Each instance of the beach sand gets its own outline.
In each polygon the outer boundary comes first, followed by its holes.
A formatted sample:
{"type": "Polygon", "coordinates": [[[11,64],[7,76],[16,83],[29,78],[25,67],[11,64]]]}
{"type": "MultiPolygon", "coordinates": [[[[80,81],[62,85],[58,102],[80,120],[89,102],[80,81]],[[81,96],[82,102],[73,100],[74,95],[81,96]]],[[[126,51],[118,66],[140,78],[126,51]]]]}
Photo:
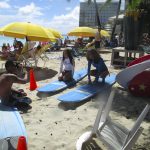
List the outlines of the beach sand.
{"type": "MultiPolygon", "coordinates": [[[[27,131],[28,137],[28,146],[29,150],[75,150],[76,140],[85,132],[91,130],[95,120],[99,107],[100,101],[103,99],[107,99],[107,95],[109,95],[108,90],[102,92],[96,97],[84,102],[76,104],[64,104],[57,100],[58,96],[69,91],[74,88],[67,89],[62,92],[52,95],[39,95],[36,90],[31,92],[29,89],[29,82],[25,85],[19,85],[15,84],[14,87],[24,89],[28,93],[28,97],[30,97],[33,101],[31,105],[33,108],[26,113],[21,114],[27,131]]],[[[134,123],[136,118],[139,114],[146,104],[141,98],[134,97],[124,90],[116,83],[114,86],[117,90],[113,101],[112,110],[110,114],[112,118],[117,122],[122,124],[128,128],[131,128],[134,123]]],[[[52,52],[48,54],[50,60],[46,62],[46,69],[39,68],[34,71],[37,82],[38,87],[55,80],[57,80],[59,68],[60,60],[58,59],[54,59],[55,56],[58,57],[62,55],[62,51],[58,52],[52,52]]],[[[144,128],[143,132],[137,141],[133,149],[134,150],[150,150],[150,123],[149,125],[150,117],[150,112],[144,121],[143,120],[142,127],[144,128]]],[[[110,67],[111,54],[108,50],[108,52],[102,53],[101,55],[105,60],[110,72],[118,73],[121,69],[115,69],[112,67],[110,67]]],[[[80,60],[76,59],[76,70],[84,67],[88,64],[84,56],[80,60]]],[[[77,86],[87,83],[87,77],[80,81],[77,86]]],[[[43,67],[43,62],[41,59],[37,66],[43,67]]],[[[96,140],[97,144],[101,145],[101,149],[104,150],[104,146],[96,140]]]]}

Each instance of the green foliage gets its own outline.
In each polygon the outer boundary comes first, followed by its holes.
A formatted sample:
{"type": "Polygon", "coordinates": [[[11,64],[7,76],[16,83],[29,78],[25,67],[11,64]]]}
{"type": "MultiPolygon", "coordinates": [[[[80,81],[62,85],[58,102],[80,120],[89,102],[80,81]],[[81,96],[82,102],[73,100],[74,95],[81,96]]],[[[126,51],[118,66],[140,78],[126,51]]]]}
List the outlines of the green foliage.
{"type": "Polygon", "coordinates": [[[128,11],[132,10],[136,10],[139,5],[143,0],[132,0],[132,2],[128,4],[127,10],[130,10],[128,11]]]}

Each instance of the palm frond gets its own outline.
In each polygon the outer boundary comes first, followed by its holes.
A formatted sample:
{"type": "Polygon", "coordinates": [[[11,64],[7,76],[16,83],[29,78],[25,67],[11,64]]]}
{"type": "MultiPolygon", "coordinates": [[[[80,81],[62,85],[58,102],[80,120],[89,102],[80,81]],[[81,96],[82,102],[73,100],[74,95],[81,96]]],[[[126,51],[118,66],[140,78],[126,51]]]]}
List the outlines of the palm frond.
{"type": "Polygon", "coordinates": [[[143,0],[132,0],[132,2],[128,4],[127,9],[130,10],[135,10],[143,0]]]}

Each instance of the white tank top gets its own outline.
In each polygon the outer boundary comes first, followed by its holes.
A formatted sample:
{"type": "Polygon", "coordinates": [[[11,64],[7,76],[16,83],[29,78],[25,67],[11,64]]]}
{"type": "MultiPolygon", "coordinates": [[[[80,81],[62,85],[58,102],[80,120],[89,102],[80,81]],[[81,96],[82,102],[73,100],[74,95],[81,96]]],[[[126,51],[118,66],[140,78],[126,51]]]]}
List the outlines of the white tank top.
{"type": "Polygon", "coordinates": [[[69,58],[66,58],[63,62],[64,70],[70,71],[71,70],[72,72],[73,66],[71,63],[69,58]]]}
{"type": "Polygon", "coordinates": [[[62,72],[64,70],[68,71],[72,71],[73,74],[74,72],[74,67],[71,63],[69,58],[65,58],[63,62],[63,58],[61,62],[60,72],[62,72]]]}

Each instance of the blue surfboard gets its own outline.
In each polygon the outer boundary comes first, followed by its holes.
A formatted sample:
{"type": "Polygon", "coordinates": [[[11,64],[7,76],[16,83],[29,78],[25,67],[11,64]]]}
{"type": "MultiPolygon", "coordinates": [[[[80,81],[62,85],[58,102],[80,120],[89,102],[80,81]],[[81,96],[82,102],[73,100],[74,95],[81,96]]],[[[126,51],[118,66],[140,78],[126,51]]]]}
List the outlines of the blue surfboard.
{"type": "Polygon", "coordinates": [[[25,136],[27,140],[27,136],[25,127],[22,119],[20,114],[16,108],[12,108],[7,106],[5,106],[0,103],[0,140],[10,137],[14,137],[25,136]]]}
{"type": "Polygon", "coordinates": [[[48,93],[48,92],[52,93],[53,92],[57,92],[61,90],[63,90],[67,88],[72,85],[73,85],[83,79],[87,74],[87,68],[83,69],[82,69],[74,73],[74,81],[70,82],[66,83],[68,82],[60,81],[55,81],[51,83],[37,89],[38,92],[48,93]]]}
{"type": "Polygon", "coordinates": [[[80,102],[88,99],[92,97],[100,92],[105,89],[113,85],[115,82],[116,75],[114,74],[110,74],[110,76],[108,75],[105,79],[105,83],[103,84],[102,85],[101,80],[100,78],[99,83],[95,84],[87,84],[79,87],[74,90],[71,91],[58,97],[57,99],[60,101],[65,102],[70,102],[68,103],[74,102],[72,103],[76,102],[80,102]]]}

